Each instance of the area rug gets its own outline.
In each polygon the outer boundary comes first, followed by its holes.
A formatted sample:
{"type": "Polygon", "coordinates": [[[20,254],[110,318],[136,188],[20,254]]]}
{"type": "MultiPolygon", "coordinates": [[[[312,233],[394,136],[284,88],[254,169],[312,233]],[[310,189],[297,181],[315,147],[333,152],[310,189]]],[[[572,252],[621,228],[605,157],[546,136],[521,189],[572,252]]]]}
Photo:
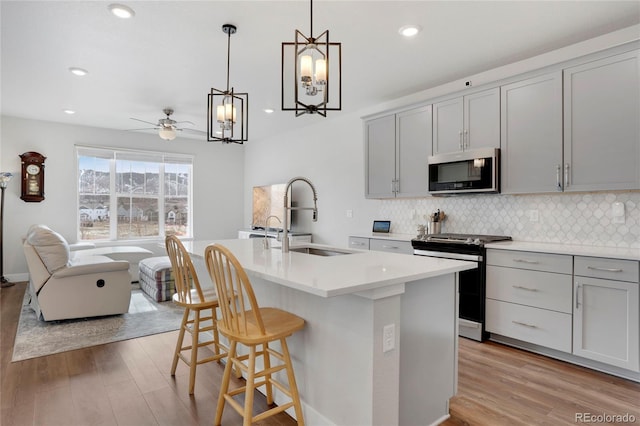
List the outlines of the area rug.
{"type": "Polygon", "coordinates": [[[146,296],[139,290],[133,290],[129,313],[119,315],[48,322],[38,320],[35,313],[29,305],[29,295],[27,290],[24,300],[15,339],[12,362],[118,341],[171,331],[179,329],[184,310],[170,302],[157,303],[146,296]]]}

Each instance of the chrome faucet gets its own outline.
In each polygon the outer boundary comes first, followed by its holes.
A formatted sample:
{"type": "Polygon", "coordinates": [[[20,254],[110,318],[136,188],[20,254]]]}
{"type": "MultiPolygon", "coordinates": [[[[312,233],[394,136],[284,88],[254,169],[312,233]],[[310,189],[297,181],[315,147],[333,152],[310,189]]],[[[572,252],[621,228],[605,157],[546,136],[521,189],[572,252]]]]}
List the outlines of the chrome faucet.
{"type": "Polygon", "coordinates": [[[293,177],[287,184],[284,193],[284,216],[283,221],[282,244],[282,253],[289,253],[288,222],[288,210],[312,210],[313,212],[312,220],[316,223],[318,214],[317,205],[317,193],[315,188],[311,181],[304,177],[293,177]],[[291,186],[296,181],[302,181],[307,183],[313,191],[313,195],[314,207],[289,207],[288,192],[291,186]]]}
{"type": "MultiPolygon", "coordinates": [[[[263,247],[266,249],[270,248],[269,247],[269,243],[267,235],[268,229],[269,219],[273,218],[277,219],[278,223],[281,223],[280,219],[276,216],[274,215],[270,215],[265,219],[264,236],[263,247]]],[[[279,236],[279,232],[278,230],[277,236],[279,236]]]]}

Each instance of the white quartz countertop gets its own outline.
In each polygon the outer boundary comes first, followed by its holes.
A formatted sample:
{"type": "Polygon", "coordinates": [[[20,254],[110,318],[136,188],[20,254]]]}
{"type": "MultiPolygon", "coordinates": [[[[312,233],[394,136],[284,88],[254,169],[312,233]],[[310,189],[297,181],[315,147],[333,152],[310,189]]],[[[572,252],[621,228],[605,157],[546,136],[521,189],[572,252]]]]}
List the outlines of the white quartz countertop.
{"type": "MultiPolygon", "coordinates": [[[[231,250],[245,269],[248,275],[265,279],[289,287],[324,297],[329,297],[356,293],[438,276],[475,268],[476,264],[472,262],[372,251],[366,251],[337,248],[342,251],[349,251],[354,253],[335,256],[320,256],[295,252],[282,253],[280,248],[263,249],[263,239],[234,239],[232,240],[188,241],[183,243],[192,256],[203,257],[205,249],[209,244],[218,243],[231,250]]],[[[301,245],[322,248],[332,248],[323,245],[306,243],[290,246],[293,248],[301,245]]]]}
{"type": "Polygon", "coordinates": [[[531,242],[521,241],[507,241],[487,244],[484,246],[489,249],[498,249],[537,252],[546,253],[596,257],[630,260],[640,260],[640,248],[623,248],[566,244],[556,243],[531,242]]]}

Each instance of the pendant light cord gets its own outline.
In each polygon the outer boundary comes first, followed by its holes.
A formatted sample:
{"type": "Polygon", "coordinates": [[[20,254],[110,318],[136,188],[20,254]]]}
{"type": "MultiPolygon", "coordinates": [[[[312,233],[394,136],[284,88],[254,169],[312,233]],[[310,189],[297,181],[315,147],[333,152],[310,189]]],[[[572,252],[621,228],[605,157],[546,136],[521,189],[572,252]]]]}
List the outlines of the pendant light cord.
{"type": "Polygon", "coordinates": [[[313,0],[310,0],[310,37],[313,38],[313,0]]]}
{"type": "Polygon", "coordinates": [[[231,30],[227,31],[228,36],[228,40],[227,65],[227,70],[226,89],[228,93],[229,91],[229,84],[230,64],[230,46],[231,30]]]}

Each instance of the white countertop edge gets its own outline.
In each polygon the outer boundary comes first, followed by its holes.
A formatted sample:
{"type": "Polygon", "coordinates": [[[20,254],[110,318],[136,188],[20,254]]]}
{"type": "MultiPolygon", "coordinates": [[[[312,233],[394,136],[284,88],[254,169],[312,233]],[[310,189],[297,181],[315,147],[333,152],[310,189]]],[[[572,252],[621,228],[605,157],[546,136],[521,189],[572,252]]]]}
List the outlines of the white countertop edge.
{"type": "Polygon", "coordinates": [[[517,241],[508,241],[485,244],[486,249],[495,249],[538,252],[543,253],[562,254],[583,256],[609,258],[640,261],[640,248],[627,248],[615,247],[593,246],[570,244],[539,242],[517,241]]]}

